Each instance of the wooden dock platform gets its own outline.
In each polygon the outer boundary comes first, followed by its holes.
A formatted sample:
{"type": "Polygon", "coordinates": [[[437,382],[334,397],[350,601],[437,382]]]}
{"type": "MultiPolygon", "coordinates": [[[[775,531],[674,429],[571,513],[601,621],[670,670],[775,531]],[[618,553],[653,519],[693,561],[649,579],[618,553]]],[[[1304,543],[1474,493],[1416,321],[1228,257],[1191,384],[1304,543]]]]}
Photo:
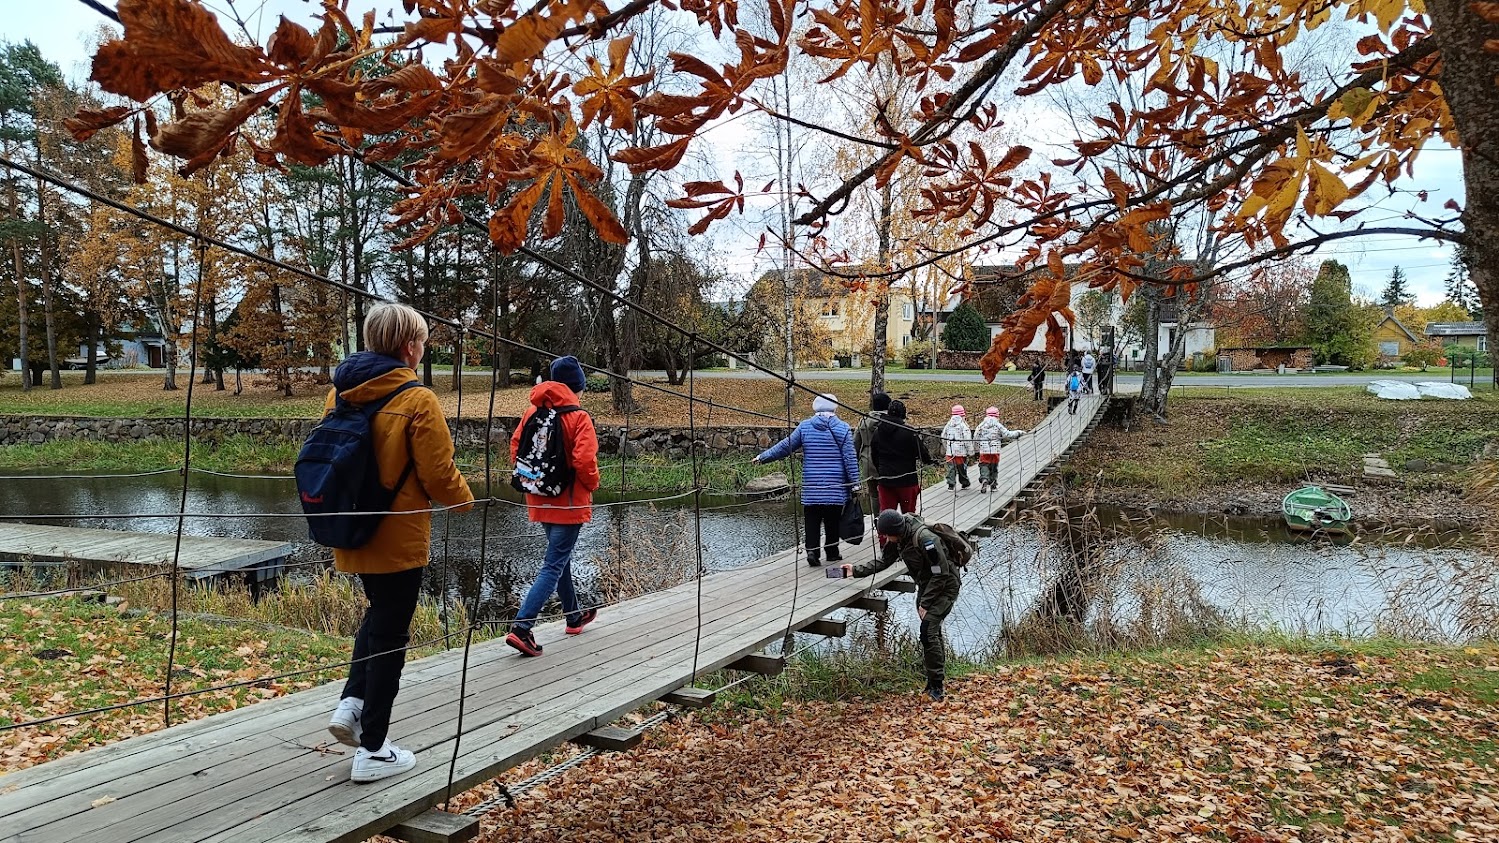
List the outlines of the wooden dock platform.
{"type": "MultiPolygon", "coordinates": [[[[75,564],[101,566],[122,564],[171,565],[176,547],[176,534],[142,533],[117,530],[67,527],[4,521],[0,526],[0,564],[21,564],[43,567],[75,564]]],[[[259,580],[275,576],[284,560],[292,554],[293,546],[288,543],[242,539],[184,535],[182,539],[179,567],[188,578],[199,579],[234,573],[249,573],[259,580]]]]}
{"type": "MultiPolygon", "coordinates": [[[[523,659],[497,639],[470,650],[462,735],[458,735],[459,649],[408,664],[392,721],[391,738],[418,755],[418,768],[407,775],[363,786],[348,781],[352,749],[329,755],[313,748],[327,741],[326,725],[342,681],[131,739],[0,777],[0,841],[7,843],[178,841],[190,843],[363,841],[443,802],[456,740],[455,789],[468,789],[558,745],[609,724],[644,704],[670,696],[699,676],[733,665],[792,630],[836,631],[826,616],[852,604],[870,606],[869,589],[891,584],[904,570],[899,563],[872,580],[829,579],[787,550],[745,567],[706,576],[702,582],[702,628],[697,627],[698,583],[692,582],[608,607],[582,636],[564,636],[561,623],[540,624],[534,632],[547,651],[541,659],[523,659]]],[[[1004,452],[998,493],[981,495],[974,489],[952,494],[940,485],[923,492],[923,510],[933,519],[980,531],[1093,428],[1103,401],[1087,395],[1075,416],[1062,408],[1004,452]]],[[[845,559],[864,558],[874,552],[870,541],[845,551],[845,559]]]]}

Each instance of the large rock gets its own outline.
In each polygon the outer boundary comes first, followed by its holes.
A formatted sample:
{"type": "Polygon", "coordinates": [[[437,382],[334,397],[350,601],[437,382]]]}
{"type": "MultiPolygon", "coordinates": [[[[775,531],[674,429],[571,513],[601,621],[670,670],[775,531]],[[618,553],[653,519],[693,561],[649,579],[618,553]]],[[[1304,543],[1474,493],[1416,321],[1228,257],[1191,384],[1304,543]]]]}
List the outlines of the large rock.
{"type": "Polygon", "coordinates": [[[778,472],[750,480],[744,487],[747,492],[762,494],[771,494],[789,491],[791,487],[789,480],[786,474],[778,472]]]}

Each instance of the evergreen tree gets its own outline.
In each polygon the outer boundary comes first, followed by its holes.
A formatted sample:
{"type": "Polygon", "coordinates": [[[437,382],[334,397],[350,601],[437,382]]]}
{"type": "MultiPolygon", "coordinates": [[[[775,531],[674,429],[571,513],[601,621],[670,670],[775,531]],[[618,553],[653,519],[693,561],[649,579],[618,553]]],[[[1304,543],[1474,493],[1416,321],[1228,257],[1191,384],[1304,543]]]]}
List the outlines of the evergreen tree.
{"type": "Polygon", "coordinates": [[[1393,308],[1400,305],[1408,304],[1414,300],[1408,289],[1408,280],[1403,270],[1397,265],[1393,269],[1388,283],[1384,290],[1380,303],[1384,308],[1393,308]]]}
{"type": "Polygon", "coordinates": [[[985,351],[991,346],[991,333],[983,318],[972,305],[965,301],[957,305],[942,330],[942,340],[945,348],[954,351],[985,351]]]}
{"type": "Polygon", "coordinates": [[[1465,245],[1459,244],[1456,248],[1446,280],[1447,299],[1466,310],[1473,321],[1483,321],[1483,309],[1469,273],[1469,263],[1471,259],[1471,250],[1465,245]]]}
{"type": "Polygon", "coordinates": [[[1344,365],[1359,369],[1373,360],[1372,333],[1376,319],[1369,306],[1359,306],[1352,301],[1352,282],[1347,268],[1339,262],[1330,260],[1324,262],[1312,283],[1305,324],[1316,361],[1320,364],[1344,365]]]}

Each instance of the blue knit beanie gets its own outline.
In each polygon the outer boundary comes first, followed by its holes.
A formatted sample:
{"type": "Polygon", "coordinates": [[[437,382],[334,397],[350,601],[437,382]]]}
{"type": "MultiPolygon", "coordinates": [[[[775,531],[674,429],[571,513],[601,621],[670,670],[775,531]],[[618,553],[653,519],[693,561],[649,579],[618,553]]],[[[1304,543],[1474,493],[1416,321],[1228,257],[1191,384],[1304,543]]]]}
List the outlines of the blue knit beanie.
{"type": "Polygon", "coordinates": [[[586,378],[584,370],[576,357],[572,356],[564,356],[553,361],[550,368],[550,380],[561,383],[569,388],[575,393],[582,394],[586,386],[586,378]]]}

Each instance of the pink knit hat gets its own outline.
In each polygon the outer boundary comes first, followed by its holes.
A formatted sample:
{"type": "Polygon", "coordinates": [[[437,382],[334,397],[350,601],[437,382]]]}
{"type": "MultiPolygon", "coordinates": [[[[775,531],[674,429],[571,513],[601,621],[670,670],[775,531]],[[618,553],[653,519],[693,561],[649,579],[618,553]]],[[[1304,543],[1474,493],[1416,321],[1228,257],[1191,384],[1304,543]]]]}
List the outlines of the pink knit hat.
{"type": "Polygon", "coordinates": [[[954,416],[966,416],[966,409],[961,405],[954,405],[950,413],[954,416]]]}
{"type": "Polygon", "coordinates": [[[991,417],[997,418],[999,414],[998,407],[989,407],[986,411],[986,416],[991,417]]]}

